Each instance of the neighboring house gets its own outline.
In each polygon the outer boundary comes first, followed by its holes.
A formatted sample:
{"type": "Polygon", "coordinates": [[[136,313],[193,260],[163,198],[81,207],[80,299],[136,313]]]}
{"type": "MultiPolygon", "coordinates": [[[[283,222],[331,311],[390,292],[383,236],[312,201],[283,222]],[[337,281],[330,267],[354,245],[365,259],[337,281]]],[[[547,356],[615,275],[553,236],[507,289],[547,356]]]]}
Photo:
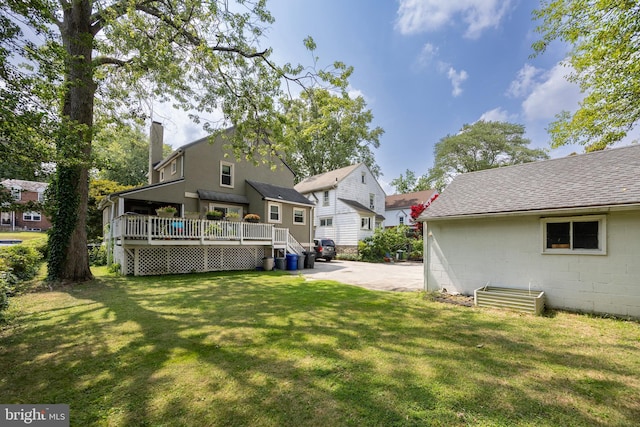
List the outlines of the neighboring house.
{"type": "Polygon", "coordinates": [[[547,306],[572,310],[640,317],[640,144],[627,147],[458,175],[419,219],[425,222],[425,289],[472,294],[474,290],[485,285],[541,290],[546,294],[547,306]]]}
{"type": "MultiPolygon", "coordinates": [[[[2,229],[19,230],[44,231],[50,228],[51,224],[48,218],[39,210],[26,210],[20,211],[1,212],[0,217],[0,225],[2,229]]],[[[25,204],[29,202],[40,202],[44,201],[44,193],[48,185],[47,183],[14,179],[7,179],[0,182],[1,185],[10,190],[14,201],[19,204],[25,204]]]]}
{"type": "Polygon", "coordinates": [[[386,196],[385,205],[385,219],[384,223],[385,227],[394,227],[400,225],[411,225],[411,206],[418,205],[423,205],[429,202],[434,195],[437,194],[437,190],[425,190],[416,192],[386,196]]]}
{"type": "Polygon", "coordinates": [[[112,194],[102,202],[104,225],[109,224],[106,240],[112,245],[114,258],[125,274],[156,274],[198,271],[251,269],[262,265],[262,259],[287,252],[300,254],[313,247],[311,218],[313,203],[294,190],[294,172],[277,156],[258,159],[256,163],[235,157],[227,145],[231,142],[222,136],[213,141],[209,138],[204,138],[179,148],[162,160],[162,125],[153,122],[151,134],[149,185],[112,194]],[[163,218],[156,214],[156,209],[169,206],[177,210],[177,218],[163,218]],[[208,221],[205,213],[214,210],[221,211],[229,221],[208,221]],[[238,221],[250,212],[260,217],[259,224],[238,221]]]}
{"type": "Polygon", "coordinates": [[[335,241],[338,253],[357,253],[357,243],[361,240],[372,235],[376,227],[381,226],[383,221],[385,195],[384,191],[364,162],[321,174],[310,177],[295,185],[295,189],[316,205],[314,219],[315,238],[329,238],[335,241]]]}

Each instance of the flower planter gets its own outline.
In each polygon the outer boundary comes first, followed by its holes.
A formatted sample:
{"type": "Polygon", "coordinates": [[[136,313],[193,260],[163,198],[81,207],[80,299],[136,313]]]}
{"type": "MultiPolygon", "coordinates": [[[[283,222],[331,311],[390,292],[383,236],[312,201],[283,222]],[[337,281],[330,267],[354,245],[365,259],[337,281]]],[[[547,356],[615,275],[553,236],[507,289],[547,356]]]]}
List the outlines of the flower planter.
{"type": "Polygon", "coordinates": [[[487,285],[474,291],[474,304],[479,307],[502,308],[510,309],[539,315],[544,311],[545,297],[544,292],[536,290],[517,289],[497,287],[487,285]]]}
{"type": "Polygon", "coordinates": [[[175,212],[169,212],[161,211],[157,211],[157,216],[164,218],[172,218],[175,216],[175,212]]]}

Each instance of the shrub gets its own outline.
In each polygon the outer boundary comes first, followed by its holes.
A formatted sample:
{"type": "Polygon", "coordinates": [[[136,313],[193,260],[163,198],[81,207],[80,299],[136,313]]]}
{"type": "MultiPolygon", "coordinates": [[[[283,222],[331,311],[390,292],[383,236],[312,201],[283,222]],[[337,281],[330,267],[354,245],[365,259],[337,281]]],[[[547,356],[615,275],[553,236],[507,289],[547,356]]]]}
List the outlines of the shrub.
{"type": "Polygon", "coordinates": [[[89,248],[89,261],[91,266],[103,266],[107,265],[107,253],[105,245],[95,245],[89,248]]]}
{"type": "Polygon", "coordinates": [[[48,255],[48,238],[46,234],[41,237],[23,241],[20,245],[32,248],[36,250],[41,256],[42,260],[47,259],[48,255]]]}
{"type": "Polygon", "coordinates": [[[401,250],[413,252],[415,242],[417,242],[411,229],[405,225],[389,228],[377,228],[374,232],[373,236],[366,238],[359,242],[358,247],[360,258],[365,261],[378,262],[382,261],[387,254],[391,257],[395,257],[396,251],[401,250]]]}
{"type": "Polygon", "coordinates": [[[0,259],[4,260],[9,271],[11,271],[18,279],[23,281],[32,279],[36,274],[43,259],[41,253],[32,247],[22,244],[3,248],[0,251],[0,259]]]}
{"type": "Polygon", "coordinates": [[[2,317],[2,311],[6,310],[9,305],[9,298],[14,295],[15,291],[15,286],[18,281],[15,275],[13,275],[10,268],[9,268],[5,259],[0,258],[0,319],[4,318],[2,317]]]}

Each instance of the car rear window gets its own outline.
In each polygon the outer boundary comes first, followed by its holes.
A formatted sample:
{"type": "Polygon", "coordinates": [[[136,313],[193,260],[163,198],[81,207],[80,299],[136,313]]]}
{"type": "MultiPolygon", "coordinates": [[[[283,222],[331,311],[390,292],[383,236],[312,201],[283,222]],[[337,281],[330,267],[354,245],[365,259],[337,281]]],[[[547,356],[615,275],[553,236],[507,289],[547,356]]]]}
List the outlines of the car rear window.
{"type": "Polygon", "coordinates": [[[321,243],[324,246],[335,246],[335,243],[331,240],[322,240],[321,243]]]}

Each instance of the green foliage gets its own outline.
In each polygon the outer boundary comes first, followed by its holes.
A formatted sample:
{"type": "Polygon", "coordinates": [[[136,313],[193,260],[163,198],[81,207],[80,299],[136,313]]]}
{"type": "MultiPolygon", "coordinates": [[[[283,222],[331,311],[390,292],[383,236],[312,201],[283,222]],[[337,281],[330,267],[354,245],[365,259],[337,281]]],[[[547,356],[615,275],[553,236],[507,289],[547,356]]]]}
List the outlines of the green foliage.
{"type": "Polygon", "coordinates": [[[100,241],[103,236],[103,219],[102,210],[98,207],[107,195],[132,188],[132,186],[127,185],[123,185],[117,182],[108,180],[91,180],[89,184],[89,194],[87,214],[87,237],[88,241],[93,242],[100,241]]]}
{"type": "Polygon", "coordinates": [[[5,258],[0,257],[0,320],[4,319],[3,318],[3,311],[7,309],[9,305],[9,298],[14,295],[15,287],[19,280],[16,276],[12,273],[11,268],[5,258]]]}
{"type": "Polygon", "coordinates": [[[562,112],[549,127],[553,147],[576,143],[585,145],[588,151],[603,149],[625,137],[637,124],[640,117],[640,62],[637,55],[640,50],[640,5],[637,1],[619,0],[544,0],[540,9],[534,12],[534,18],[543,21],[536,29],[543,37],[532,45],[536,54],[542,54],[555,39],[568,44],[572,47],[565,61],[573,70],[570,80],[579,84],[581,89],[586,95],[576,113],[562,112]]]}
{"type": "Polygon", "coordinates": [[[48,255],[48,239],[46,234],[43,234],[42,236],[31,239],[25,240],[19,245],[25,247],[26,247],[34,250],[38,252],[42,260],[47,259],[48,255]]]}
{"type": "Polygon", "coordinates": [[[524,137],[525,130],[524,126],[505,122],[494,122],[480,121],[471,125],[465,124],[456,135],[449,135],[441,139],[434,147],[434,166],[428,171],[428,181],[432,187],[440,191],[458,174],[516,164],[524,163],[548,158],[547,153],[542,149],[533,149],[528,147],[530,140],[524,137]]]}
{"type": "Polygon", "coordinates": [[[426,190],[430,189],[429,183],[427,177],[428,176],[423,175],[419,177],[416,177],[415,173],[407,168],[403,177],[403,173],[397,178],[391,180],[390,185],[395,188],[397,194],[403,194],[426,190]]]}
{"type": "Polygon", "coordinates": [[[373,150],[379,147],[379,138],[384,132],[381,127],[370,128],[373,117],[371,110],[367,110],[363,97],[350,98],[347,93],[337,94],[324,89],[316,88],[302,93],[298,100],[282,99],[284,111],[283,118],[282,141],[285,151],[288,165],[293,169],[298,180],[361,162],[366,164],[374,176],[380,177],[380,168],[375,161],[373,150]]]}
{"type": "Polygon", "coordinates": [[[400,225],[396,227],[384,228],[376,228],[373,235],[364,239],[358,243],[358,252],[361,259],[365,261],[378,262],[382,261],[385,256],[395,257],[397,251],[402,250],[412,252],[416,239],[410,227],[406,225],[400,225]]]}
{"type": "Polygon", "coordinates": [[[0,248],[0,259],[2,259],[11,273],[15,275],[21,281],[29,280],[35,277],[42,259],[42,255],[38,251],[31,247],[20,244],[0,248]]]}
{"type": "Polygon", "coordinates": [[[89,251],[89,261],[91,266],[103,266],[107,265],[107,253],[106,246],[102,244],[90,246],[89,251]]]}

